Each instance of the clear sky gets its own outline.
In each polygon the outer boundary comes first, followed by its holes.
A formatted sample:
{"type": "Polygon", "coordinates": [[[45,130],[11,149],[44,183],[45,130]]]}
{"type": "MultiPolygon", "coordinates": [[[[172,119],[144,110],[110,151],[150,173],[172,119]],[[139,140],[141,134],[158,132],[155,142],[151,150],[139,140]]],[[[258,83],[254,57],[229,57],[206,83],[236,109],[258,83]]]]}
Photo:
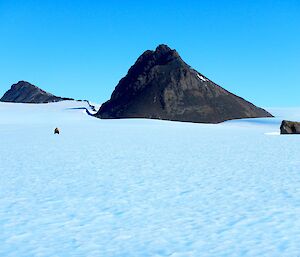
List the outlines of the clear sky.
{"type": "Polygon", "coordinates": [[[180,0],[125,1],[43,0],[38,1],[28,0],[21,1],[9,0],[0,0],[0,96],[14,83],[20,80],[26,80],[56,95],[102,102],[109,98],[114,88],[142,52],[148,49],[154,49],[159,44],[164,43],[177,50],[187,63],[226,89],[264,107],[300,106],[300,0],[208,0],[204,1],[180,0]]]}

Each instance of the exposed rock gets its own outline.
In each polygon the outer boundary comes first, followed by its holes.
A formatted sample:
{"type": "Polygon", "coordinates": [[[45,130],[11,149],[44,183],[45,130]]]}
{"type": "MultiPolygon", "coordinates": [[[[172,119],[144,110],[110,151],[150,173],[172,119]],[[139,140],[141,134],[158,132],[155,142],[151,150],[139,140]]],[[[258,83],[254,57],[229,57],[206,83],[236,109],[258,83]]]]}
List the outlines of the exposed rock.
{"type": "Polygon", "coordinates": [[[283,120],[280,128],[281,134],[300,134],[300,122],[295,122],[291,121],[283,120]]]}
{"type": "Polygon", "coordinates": [[[103,119],[114,118],[148,118],[168,120],[207,123],[218,123],[227,120],[245,118],[272,117],[270,113],[231,93],[216,84],[200,73],[193,69],[183,61],[177,52],[164,45],[159,45],[154,52],[149,50],[141,55],[133,66],[129,69],[128,73],[118,84],[113,92],[110,100],[103,104],[95,116],[103,119]]]}
{"type": "Polygon", "coordinates": [[[20,81],[17,83],[12,85],[10,89],[6,92],[0,100],[0,101],[4,102],[25,103],[43,103],[56,102],[66,100],[74,100],[70,98],[66,98],[58,97],[43,90],[25,81],[20,81]]]}
{"type": "MultiPolygon", "coordinates": [[[[97,112],[96,106],[90,103],[90,101],[86,100],[78,100],[76,101],[82,102],[86,102],[91,110],[93,112],[97,112]]],[[[88,109],[85,110],[90,114],[88,109]]]]}

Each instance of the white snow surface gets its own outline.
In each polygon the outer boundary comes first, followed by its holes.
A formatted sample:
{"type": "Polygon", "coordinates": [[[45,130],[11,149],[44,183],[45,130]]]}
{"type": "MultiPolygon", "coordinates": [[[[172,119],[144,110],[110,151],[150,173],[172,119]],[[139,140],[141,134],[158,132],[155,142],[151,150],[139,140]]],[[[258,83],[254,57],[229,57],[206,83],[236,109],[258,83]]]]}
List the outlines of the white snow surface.
{"type": "Polygon", "coordinates": [[[67,101],[50,104],[22,104],[0,103],[0,256],[64,256],[117,256],[140,257],[156,256],[184,257],[189,256],[203,257],[247,256],[300,257],[300,136],[269,136],[278,135],[280,123],[283,118],[300,119],[300,109],[269,109],[278,118],[239,120],[210,125],[140,119],[100,120],[88,115],[82,107],[89,108],[82,102],[67,101]],[[52,134],[55,127],[61,128],[61,135],[52,134]]]}

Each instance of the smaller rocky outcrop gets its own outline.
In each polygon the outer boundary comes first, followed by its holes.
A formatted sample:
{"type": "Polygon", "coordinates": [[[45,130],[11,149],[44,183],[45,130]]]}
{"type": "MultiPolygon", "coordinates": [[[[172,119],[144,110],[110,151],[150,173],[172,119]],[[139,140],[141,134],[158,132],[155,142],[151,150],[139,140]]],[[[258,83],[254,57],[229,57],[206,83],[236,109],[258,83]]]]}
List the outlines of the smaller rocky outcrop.
{"type": "Polygon", "coordinates": [[[24,81],[20,81],[17,83],[12,85],[10,89],[6,92],[0,100],[2,102],[26,103],[42,103],[57,102],[65,100],[73,100],[75,99],[59,97],[45,91],[28,82],[24,81]]]}
{"type": "Polygon", "coordinates": [[[292,121],[283,120],[280,128],[281,134],[300,134],[300,122],[296,122],[292,121]]]}

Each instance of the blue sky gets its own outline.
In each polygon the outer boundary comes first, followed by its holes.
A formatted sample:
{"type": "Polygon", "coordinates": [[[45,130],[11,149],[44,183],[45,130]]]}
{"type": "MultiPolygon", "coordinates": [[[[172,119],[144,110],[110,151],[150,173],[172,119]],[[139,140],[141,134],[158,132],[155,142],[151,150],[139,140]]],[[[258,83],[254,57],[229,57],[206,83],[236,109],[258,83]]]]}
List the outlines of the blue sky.
{"type": "Polygon", "coordinates": [[[300,0],[231,1],[227,0],[186,1],[115,1],[85,1],[69,0],[52,1],[42,0],[38,1],[28,0],[24,1],[0,0],[0,96],[13,84],[20,80],[26,80],[56,95],[102,102],[109,98],[114,88],[142,52],[148,49],[154,49],[159,43],[164,43],[177,50],[184,60],[193,67],[223,87],[263,107],[286,106],[300,106],[300,0]]]}

